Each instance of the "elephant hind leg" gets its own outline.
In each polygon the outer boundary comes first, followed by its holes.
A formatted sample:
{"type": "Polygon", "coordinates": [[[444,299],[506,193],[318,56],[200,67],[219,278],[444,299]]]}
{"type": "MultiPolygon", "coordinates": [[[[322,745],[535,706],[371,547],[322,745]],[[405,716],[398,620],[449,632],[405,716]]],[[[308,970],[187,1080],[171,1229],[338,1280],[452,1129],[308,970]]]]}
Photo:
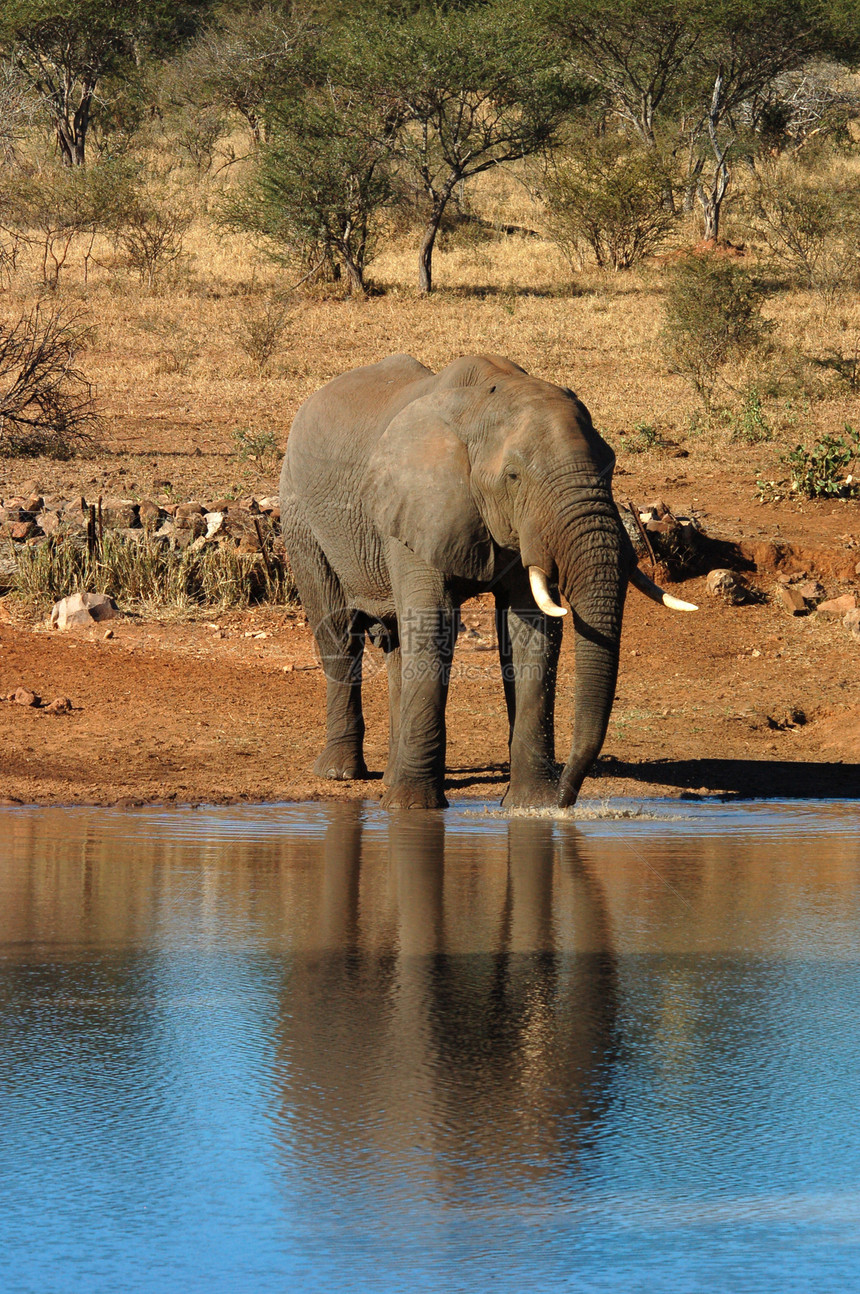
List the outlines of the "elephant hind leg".
{"type": "Polygon", "coordinates": [[[286,540],[296,585],[315,638],[320,660],[326,679],[327,708],[326,721],[326,745],[313,767],[314,774],[333,780],[365,779],[368,771],[363,757],[364,722],[361,697],[362,662],[365,634],[363,616],[349,608],[341,584],[312,534],[293,519],[286,540]]]}

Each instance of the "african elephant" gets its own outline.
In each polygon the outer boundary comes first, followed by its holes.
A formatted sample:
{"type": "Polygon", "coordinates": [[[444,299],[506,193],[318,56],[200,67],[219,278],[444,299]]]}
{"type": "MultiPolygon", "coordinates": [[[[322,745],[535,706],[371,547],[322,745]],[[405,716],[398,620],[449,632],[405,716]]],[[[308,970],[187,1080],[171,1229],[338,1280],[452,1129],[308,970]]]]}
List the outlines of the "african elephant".
{"type": "Polygon", "coordinates": [[[462,601],[482,592],[493,592],[509,728],[510,782],[502,803],[508,807],[573,803],[605,736],[615,690],[623,607],[628,579],[656,600],[683,609],[696,609],[667,596],[641,572],[610,492],[615,455],[593,427],[588,410],[571,391],[531,377],[513,362],[493,356],[460,357],[438,374],[407,355],[396,355],[337,377],[303,403],[293,423],[281,477],[281,512],[285,543],[301,599],[316,639],[327,678],[327,741],[313,771],[331,779],[364,778],[361,665],[366,633],[384,648],[389,682],[390,730],[384,807],[444,807],[445,703],[462,601]],[[571,753],[559,779],[554,750],[554,701],[561,634],[559,588],[572,608],[575,636],[575,731],[571,753]]]}

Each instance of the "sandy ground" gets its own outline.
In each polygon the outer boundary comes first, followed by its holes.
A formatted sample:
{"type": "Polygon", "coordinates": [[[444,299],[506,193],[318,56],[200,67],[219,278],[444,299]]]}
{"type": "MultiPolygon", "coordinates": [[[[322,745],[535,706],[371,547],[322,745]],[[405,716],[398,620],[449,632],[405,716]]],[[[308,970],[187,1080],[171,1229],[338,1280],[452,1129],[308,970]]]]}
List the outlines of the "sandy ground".
{"type": "MultiPolygon", "coordinates": [[[[324,732],[324,681],[302,613],[275,609],[202,615],[196,620],[153,622],[128,614],[106,626],[61,635],[46,629],[10,598],[0,601],[0,696],[24,685],[46,702],[63,695],[72,701],[71,713],[56,715],[10,702],[0,703],[0,803],[209,803],[379,797],[387,742],[387,696],[380,655],[369,648],[365,703],[370,781],[350,784],[325,783],[309,772],[324,732]]],[[[671,614],[631,592],[628,598],[617,697],[604,752],[582,791],[583,799],[621,795],[860,796],[860,645],[837,620],[814,614],[793,619],[774,601],[732,608],[710,598],[699,578],[675,587],[702,608],[697,615],[671,614]]],[[[766,594],[772,594],[778,571],[803,570],[821,579],[830,595],[860,589],[858,504],[760,506],[725,473],[684,475],[651,469],[617,480],[616,495],[646,501],[660,494],[678,513],[695,507],[710,534],[746,541],[759,566],[750,578],[766,594]]],[[[467,631],[457,649],[449,707],[448,797],[500,798],[506,783],[506,728],[490,607],[475,603],[463,609],[467,631]]],[[[572,729],[572,638],[565,637],[558,711],[559,757],[565,755],[572,729]]]]}

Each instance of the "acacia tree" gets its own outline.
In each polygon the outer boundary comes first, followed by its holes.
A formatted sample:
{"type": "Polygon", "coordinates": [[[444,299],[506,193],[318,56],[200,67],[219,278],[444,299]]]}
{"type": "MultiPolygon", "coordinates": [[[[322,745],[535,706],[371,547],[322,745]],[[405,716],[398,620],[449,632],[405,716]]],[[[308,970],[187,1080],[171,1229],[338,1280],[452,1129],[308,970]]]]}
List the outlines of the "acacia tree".
{"type": "Polygon", "coordinates": [[[181,98],[197,108],[210,108],[242,119],[247,126],[255,146],[264,142],[267,135],[267,120],[272,106],[283,102],[288,92],[314,81],[315,46],[322,36],[318,22],[309,13],[288,11],[281,6],[265,5],[258,9],[241,8],[222,10],[216,22],[203,29],[176,66],[176,81],[181,98]]]}
{"type": "Polygon", "coordinates": [[[634,130],[646,148],[657,149],[657,124],[660,117],[671,114],[688,79],[692,59],[703,38],[703,7],[699,0],[546,0],[543,14],[551,32],[562,39],[579,71],[608,99],[611,111],[634,130]]]}
{"type": "Polygon", "coordinates": [[[459,184],[495,166],[523,158],[550,144],[573,95],[567,93],[541,31],[527,19],[526,6],[489,4],[455,9],[420,9],[399,21],[389,18],[363,24],[363,34],[353,38],[353,82],[372,98],[387,148],[417,177],[429,203],[419,253],[419,287],[423,293],[432,291],[432,255],[444,211],[459,184]]]}
{"type": "Polygon", "coordinates": [[[574,65],[607,93],[612,110],[633,128],[648,148],[656,149],[661,119],[667,132],[682,133],[689,142],[691,174],[703,212],[706,238],[718,238],[721,208],[730,182],[730,156],[738,137],[738,117],[744,107],[781,76],[817,56],[855,58],[860,47],[860,20],[853,0],[544,0],[544,14],[551,28],[565,40],[574,65]],[[713,160],[706,180],[702,178],[709,156],[713,160]]]}
{"type": "Polygon", "coordinates": [[[255,169],[246,184],[226,202],[223,214],[225,224],[262,237],[278,256],[282,249],[298,255],[311,273],[327,264],[338,278],[344,270],[350,292],[362,295],[366,293],[365,269],[373,253],[383,211],[392,203],[395,191],[387,139],[376,139],[367,114],[367,105],[352,98],[347,91],[330,83],[270,111],[270,137],[260,150],[255,169]]]}
{"type": "Polygon", "coordinates": [[[212,0],[5,0],[0,13],[0,50],[25,76],[50,117],[62,159],[66,165],[82,165],[85,161],[87,135],[94,110],[98,107],[98,87],[108,77],[130,75],[145,55],[163,53],[192,35],[212,0]]]}
{"type": "MultiPolygon", "coordinates": [[[[860,53],[860,18],[841,13],[837,4],[825,5],[816,0],[714,0],[707,10],[707,25],[695,56],[688,94],[702,106],[696,135],[711,157],[710,174],[698,182],[697,193],[703,214],[705,239],[718,240],[722,207],[730,182],[730,155],[742,130],[741,111],[785,74],[800,67],[814,57],[828,55],[852,60],[860,53]]],[[[707,164],[702,155],[703,170],[707,164]]]]}

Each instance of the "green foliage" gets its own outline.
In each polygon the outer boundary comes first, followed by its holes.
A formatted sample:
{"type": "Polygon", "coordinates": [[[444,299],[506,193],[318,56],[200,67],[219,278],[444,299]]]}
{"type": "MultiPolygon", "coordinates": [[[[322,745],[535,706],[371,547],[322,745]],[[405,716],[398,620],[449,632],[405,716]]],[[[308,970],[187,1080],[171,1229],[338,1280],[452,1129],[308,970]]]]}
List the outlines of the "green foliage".
{"type": "Polygon", "coordinates": [[[41,545],[17,549],[18,566],[14,589],[23,596],[42,603],[78,592],[95,591],[109,594],[124,605],[137,604],[152,607],[170,606],[185,609],[196,606],[240,607],[262,602],[287,604],[296,600],[292,579],[284,563],[267,547],[268,564],[261,554],[241,554],[230,544],[211,544],[184,550],[172,549],[167,542],[141,532],[139,538],[131,539],[108,530],[98,552],[90,553],[84,543],[72,537],[51,538],[41,545]]]}
{"type": "Polygon", "coordinates": [[[729,416],[729,422],[733,439],[743,441],[749,444],[763,443],[773,439],[773,430],[767,418],[762,405],[760,392],[755,385],[751,385],[744,394],[740,408],[729,416]]]}
{"type": "Polygon", "coordinates": [[[673,228],[675,215],[666,202],[672,187],[656,151],[634,146],[620,135],[580,140],[574,153],[555,159],[540,189],[547,206],[549,233],[572,264],[582,266],[584,248],[590,248],[599,267],[626,270],[659,248],[673,228]]]}
{"type": "Polygon", "coordinates": [[[772,329],[772,324],[760,315],[765,292],[748,271],[719,256],[710,255],[684,257],[670,272],[667,286],[663,346],[671,368],[686,378],[694,388],[708,414],[713,410],[716,391],[725,367],[743,359],[762,346],[772,329]]]}
{"type": "Polygon", "coordinates": [[[666,442],[659,428],[651,423],[641,421],[635,424],[632,435],[627,436],[622,432],[620,439],[621,448],[627,452],[640,453],[650,450],[663,448],[666,442]]]}
{"type": "Polygon", "coordinates": [[[90,332],[81,315],[39,305],[13,322],[0,322],[0,454],[11,457],[46,455],[58,459],[67,459],[92,445],[98,419],[89,382],[77,365],[78,356],[89,340],[90,332]]]}
{"type": "Polygon", "coordinates": [[[854,498],[860,494],[860,483],[857,478],[858,462],[860,458],[860,432],[846,422],[842,435],[824,435],[810,446],[798,445],[783,458],[791,472],[791,489],[810,498],[854,498]]]}
{"type": "Polygon", "coordinates": [[[221,219],[230,226],[261,236],[276,258],[298,257],[311,274],[329,265],[336,277],[345,269],[349,291],[365,294],[365,273],[381,231],[383,214],[393,200],[395,190],[386,141],[374,138],[368,106],[331,87],[279,108],[273,117],[268,144],[261,148],[257,164],[247,183],[229,197],[222,208],[221,219]]]}
{"type": "Polygon", "coordinates": [[[0,53],[10,58],[28,80],[52,124],[62,157],[67,166],[84,164],[87,134],[93,114],[110,110],[110,106],[96,90],[106,77],[133,78],[146,54],[161,56],[192,35],[211,7],[211,0],[73,0],[6,0],[0,11],[0,53]]]}
{"type": "Polygon", "coordinates": [[[383,14],[374,22],[369,16],[347,34],[343,76],[372,101],[377,122],[381,124],[388,149],[422,188],[428,209],[419,258],[419,285],[424,292],[432,289],[432,253],[443,215],[458,184],[491,168],[532,155],[553,142],[566,109],[583,96],[579,80],[559,70],[561,65],[528,4],[516,2],[417,7],[414,13],[397,21],[383,14]]]}

